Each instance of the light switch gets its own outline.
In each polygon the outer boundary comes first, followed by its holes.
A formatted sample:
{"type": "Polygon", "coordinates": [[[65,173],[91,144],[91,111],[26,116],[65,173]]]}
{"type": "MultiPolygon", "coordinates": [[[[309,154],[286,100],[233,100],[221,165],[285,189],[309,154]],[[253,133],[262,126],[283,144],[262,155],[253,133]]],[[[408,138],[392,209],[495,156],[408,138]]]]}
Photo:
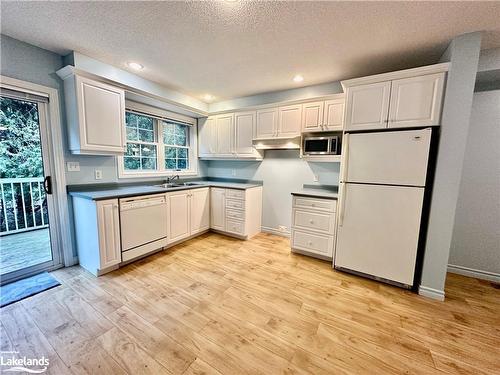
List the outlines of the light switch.
{"type": "Polygon", "coordinates": [[[67,168],[68,172],[78,172],[80,171],[80,167],[79,162],[67,162],[67,168]]]}
{"type": "Polygon", "coordinates": [[[96,169],[95,172],[95,179],[98,180],[102,179],[102,170],[100,170],[96,169]]]}

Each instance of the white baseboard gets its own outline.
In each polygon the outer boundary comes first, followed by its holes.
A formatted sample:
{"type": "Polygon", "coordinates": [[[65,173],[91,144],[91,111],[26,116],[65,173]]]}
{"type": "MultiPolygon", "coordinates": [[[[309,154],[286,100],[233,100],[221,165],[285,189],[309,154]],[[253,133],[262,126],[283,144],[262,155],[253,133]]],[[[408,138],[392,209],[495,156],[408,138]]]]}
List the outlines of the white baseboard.
{"type": "Polygon", "coordinates": [[[419,292],[418,290],[419,295],[437,300],[442,301],[444,301],[445,297],[445,293],[444,291],[435,289],[421,285],[419,287],[419,292]]]}
{"type": "Polygon", "coordinates": [[[286,232],[279,231],[279,230],[275,228],[267,227],[262,226],[261,229],[262,232],[269,233],[284,237],[288,237],[289,238],[291,234],[288,231],[286,232]]]}
{"type": "Polygon", "coordinates": [[[462,275],[475,278],[491,281],[498,283],[500,283],[500,274],[487,271],[484,271],[470,268],[456,265],[449,264],[447,268],[448,272],[462,275]]]}

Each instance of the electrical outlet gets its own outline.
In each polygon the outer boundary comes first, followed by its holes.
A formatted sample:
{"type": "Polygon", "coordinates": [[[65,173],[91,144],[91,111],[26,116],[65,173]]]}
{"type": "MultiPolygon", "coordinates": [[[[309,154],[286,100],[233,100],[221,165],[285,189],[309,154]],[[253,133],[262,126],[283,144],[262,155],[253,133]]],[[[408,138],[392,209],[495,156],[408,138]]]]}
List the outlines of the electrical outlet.
{"type": "Polygon", "coordinates": [[[283,225],[279,225],[278,228],[279,231],[281,232],[285,232],[287,231],[287,227],[283,225]]]}
{"type": "Polygon", "coordinates": [[[67,168],[68,172],[76,172],[80,171],[80,167],[79,162],[67,162],[67,168]]]}
{"type": "Polygon", "coordinates": [[[231,172],[231,174],[233,177],[236,176],[236,169],[232,169],[231,172]]]}
{"type": "Polygon", "coordinates": [[[316,173],[313,178],[314,183],[315,182],[318,182],[319,181],[319,177],[316,173]]]}
{"type": "Polygon", "coordinates": [[[102,170],[96,169],[95,172],[95,179],[97,180],[101,180],[102,178],[102,170]]]}

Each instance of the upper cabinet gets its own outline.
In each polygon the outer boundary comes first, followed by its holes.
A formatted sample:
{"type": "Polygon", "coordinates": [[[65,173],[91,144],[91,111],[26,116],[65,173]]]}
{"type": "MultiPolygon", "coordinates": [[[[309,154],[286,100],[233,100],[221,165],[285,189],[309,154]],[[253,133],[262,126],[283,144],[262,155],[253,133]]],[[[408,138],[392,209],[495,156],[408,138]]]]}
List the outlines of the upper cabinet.
{"type": "Polygon", "coordinates": [[[389,103],[391,86],[391,82],[382,82],[378,83],[370,84],[349,88],[347,94],[347,104],[346,121],[345,126],[346,130],[356,130],[377,129],[387,127],[389,103]]]}
{"type": "Polygon", "coordinates": [[[256,116],[256,111],[241,112],[222,114],[199,120],[199,138],[198,142],[199,146],[199,157],[206,159],[261,159],[262,155],[254,148],[252,143],[255,130],[256,116]]]}
{"type": "Polygon", "coordinates": [[[440,121],[441,106],[442,102],[444,81],[444,73],[420,76],[396,80],[392,81],[388,128],[407,127],[412,127],[438,125],[440,121]]]}
{"type": "Polygon", "coordinates": [[[344,103],[345,101],[343,93],[326,100],[303,103],[302,132],[342,131],[343,129],[344,103]]]}
{"type": "Polygon", "coordinates": [[[57,71],[64,81],[64,88],[69,141],[69,149],[73,154],[110,155],[123,154],[125,150],[125,93],[123,89],[77,74],[69,66],[57,71]]]}
{"type": "Polygon", "coordinates": [[[341,82],[346,92],[345,131],[389,128],[398,128],[436,126],[440,124],[441,112],[446,74],[449,64],[445,63],[435,65],[350,80],[341,82]]]}
{"type": "Polygon", "coordinates": [[[266,108],[257,111],[256,114],[257,115],[256,122],[256,130],[255,139],[268,139],[272,138],[276,136],[278,131],[278,108],[266,108]]]}
{"type": "Polygon", "coordinates": [[[302,111],[303,109],[302,104],[294,104],[296,105],[283,106],[278,109],[279,113],[278,120],[278,131],[275,137],[284,138],[292,138],[300,136],[301,131],[302,111]]]}

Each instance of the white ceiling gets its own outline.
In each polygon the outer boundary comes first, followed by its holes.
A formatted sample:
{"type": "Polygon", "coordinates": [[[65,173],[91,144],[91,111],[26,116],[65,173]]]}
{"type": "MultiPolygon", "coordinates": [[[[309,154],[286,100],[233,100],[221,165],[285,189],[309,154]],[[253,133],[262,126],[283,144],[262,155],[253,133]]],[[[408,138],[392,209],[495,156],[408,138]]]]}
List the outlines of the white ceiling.
{"type": "Polygon", "coordinates": [[[248,1],[186,2],[2,2],[1,3],[1,33],[64,55],[74,50],[124,69],[126,61],[137,61],[145,66],[140,76],[196,97],[210,92],[220,100],[270,91],[280,90],[427,64],[436,62],[452,38],[462,33],[484,30],[483,48],[500,48],[500,2],[254,2],[248,1]],[[291,78],[299,72],[306,78],[301,84],[294,83],[291,78]]]}

